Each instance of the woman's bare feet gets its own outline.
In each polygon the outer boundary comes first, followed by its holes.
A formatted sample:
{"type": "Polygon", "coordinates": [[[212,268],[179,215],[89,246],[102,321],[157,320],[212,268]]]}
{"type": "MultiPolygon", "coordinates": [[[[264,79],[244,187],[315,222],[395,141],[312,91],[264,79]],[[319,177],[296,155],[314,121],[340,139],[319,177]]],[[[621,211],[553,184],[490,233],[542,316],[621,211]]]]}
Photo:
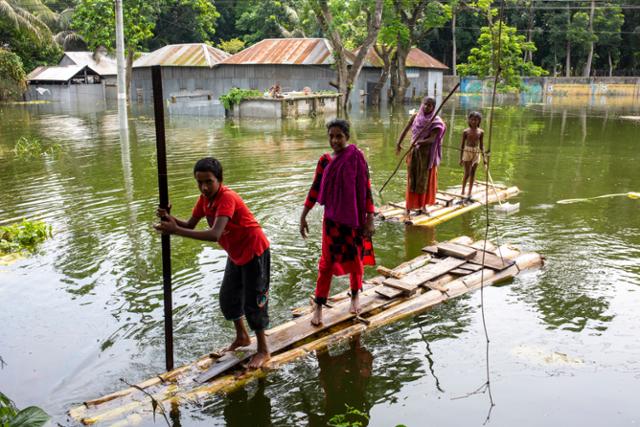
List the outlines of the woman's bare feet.
{"type": "Polygon", "coordinates": [[[259,352],[255,354],[254,354],[247,365],[247,368],[252,370],[261,368],[270,358],[270,354],[267,352],[259,352]]]}
{"type": "Polygon", "coordinates": [[[350,314],[351,313],[356,314],[360,314],[361,309],[359,301],[359,293],[355,293],[357,294],[351,296],[350,314]]]}
{"type": "Polygon", "coordinates": [[[222,351],[226,352],[233,351],[241,347],[245,347],[249,345],[250,345],[251,341],[250,337],[247,335],[243,336],[236,336],[236,339],[227,347],[222,351]]]}
{"type": "Polygon", "coordinates": [[[316,327],[322,325],[322,305],[317,303],[314,303],[314,307],[313,314],[311,320],[311,324],[316,327]]]}

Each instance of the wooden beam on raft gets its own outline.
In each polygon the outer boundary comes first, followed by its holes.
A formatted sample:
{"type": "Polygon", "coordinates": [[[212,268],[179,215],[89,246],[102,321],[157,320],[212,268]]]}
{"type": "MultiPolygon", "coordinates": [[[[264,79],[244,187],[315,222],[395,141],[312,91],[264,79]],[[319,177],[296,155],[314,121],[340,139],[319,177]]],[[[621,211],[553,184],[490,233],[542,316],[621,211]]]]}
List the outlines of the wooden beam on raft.
{"type": "Polygon", "coordinates": [[[468,246],[458,244],[454,243],[446,243],[440,243],[436,246],[437,248],[437,253],[444,256],[449,256],[463,259],[468,260],[476,255],[477,250],[468,246]]]}
{"type": "MultiPolygon", "coordinates": [[[[378,294],[386,285],[369,286],[361,295],[361,300],[372,299],[378,304],[377,309],[366,308],[361,315],[362,321],[355,321],[354,317],[348,317],[342,322],[334,325],[329,329],[322,329],[313,335],[313,339],[304,338],[281,350],[272,352],[272,357],[263,368],[276,368],[316,350],[359,333],[373,329],[402,318],[418,313],[447,300],[481,287],[507,280],[522,270],[543,264],[539,254],[522,254],[504,244],[495,251],[503,251],[510,266],[499,271],[486,267],[461,277],[451,274],[451,270],[422,284],[411,297],[401,296],[388,300],[378,294]]],[[[173,403],[193,400],[213,393],[230,391],[263,374],[265,370],[247,371],[240,375],[236,372],[218,377],[211,382],[198,385],[194,380],[200,373],[208,369],[214,361],[207,354],[193,363],[160,375],[165,380],[153,379],[141,384],[143,389],[167,409],[173,403]]],[[[151,416],[152,408],[149,397],[133,387],[93,401],[96,405],[83,405],[69,411],[73,418],[86,424],[109,421],[121,427],[132,423],[142,416],[151,416]]],[[[268,330],[269,339],[285,334],[293,335],[304,322],[308,328],[309,314],[300,318],[268,330]]],[[[448,263],[446,257],[438,262],[407,271],[404,279],[418,275],[426,277],[426,271],[448,263]]],[[[333,309],[325,311],[326,320],[333,311],[348,312],[348,297],[333,305],[333,309]]],[[[458,244],[473,245],[469,238],[453,239],[458,244]]],[[[461,259],[458,268],[477,266],[461,259]]]]}

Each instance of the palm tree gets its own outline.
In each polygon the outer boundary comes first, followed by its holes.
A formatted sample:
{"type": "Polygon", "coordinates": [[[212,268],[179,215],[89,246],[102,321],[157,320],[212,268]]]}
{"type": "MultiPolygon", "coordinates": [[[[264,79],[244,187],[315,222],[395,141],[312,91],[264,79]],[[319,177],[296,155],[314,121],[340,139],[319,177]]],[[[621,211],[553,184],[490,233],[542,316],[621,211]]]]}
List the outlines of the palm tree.
{"type": "Polygon", "coordinates": [[[57,14],[52,11],[40,0],[0,0],[0,20],[6,20],[17,29],[28,32],[38,39],[43,40],[50,39],[52,35],[49,25],[57,20],[57,14]]]}

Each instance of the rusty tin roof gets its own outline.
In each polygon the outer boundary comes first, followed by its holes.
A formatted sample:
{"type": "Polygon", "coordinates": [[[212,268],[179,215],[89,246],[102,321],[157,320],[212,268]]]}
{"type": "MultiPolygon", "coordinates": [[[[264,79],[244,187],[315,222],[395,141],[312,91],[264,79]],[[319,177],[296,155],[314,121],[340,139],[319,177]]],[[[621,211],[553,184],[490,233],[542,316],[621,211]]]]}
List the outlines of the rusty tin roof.
{"type": "Polygon", "coordinates": [[[270,64],[293,65],[329,65],[334,63],[334,59],[332,53],[332,49],[327,39],[321,38],[282,38],[280,39],[265,39],[222,61],[222,64],[270,64]]]}
{"type": "Polygon", "coordinates": [[[231,55],[221,50],[203,43],[196,43],[192,44],[180,44],[168,45],[137,59],[134,63],[133,68],[148,67],[156,65],[169,66],[213,67],[231,55]]]}
{"type": "MultiPolygon", "coordinates": [[[[446,70],[450,68],[418,48],[414,47],[410,51],[407,57],[406,63],[406,67],[421,68],[438,69],[446,70]]],[[[366,57],[365,66],[374,67],[383,67],[383,62],[372,47],[366,57]]],[[[358,49],[353,52],[357,55],[358,49]]]]}

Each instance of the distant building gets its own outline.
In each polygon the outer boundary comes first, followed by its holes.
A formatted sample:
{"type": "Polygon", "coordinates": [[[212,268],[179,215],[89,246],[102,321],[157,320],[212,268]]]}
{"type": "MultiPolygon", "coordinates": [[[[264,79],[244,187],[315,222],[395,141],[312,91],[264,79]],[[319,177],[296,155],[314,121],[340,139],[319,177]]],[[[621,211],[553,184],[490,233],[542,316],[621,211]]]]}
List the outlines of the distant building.
{"type": "MultiPolygon", "coordinates": [[[[203,43],[183,44],[168,45],[141,57],[134,62],[131,84],[131,103],[151,103],[153,98],[151,75],[151,67],[157,65],[162,66],[163,92],[164,98],[169,101],[170,110],[175,108],[170,104],[180,104],[184,107],[200,109],[209,105],[211,100],[217,99],[223,92],[216,91],[217,83],[217,78],[214,67],[230,55],[221,50],[203,43]]],[[[190,113],[183,109],[182,113],[190,113]]]]}
{"type": "Polygon", "coordinates": [[[101,76],[88,65],[68,65],[66,66],[60,66],[38,67],[28,74],[27,78],[28,84],[28,89],[26,95],[26,100],[66,101],[71,102],[80,99],[85,101],[92,100],[99,102],[105,102],[105,94],[101,76]]]}
{"type": "Polygon", "coordinates": [[[117,67],[116,60],[106,54],[106,51],[103,47],[95,52],[85,51],[71,51],[65,52],[58,65],[62,66],[73,65],[86,65],[99,74],[105,90],[105,97],[108,101],[117,99],[117,67]]]}

